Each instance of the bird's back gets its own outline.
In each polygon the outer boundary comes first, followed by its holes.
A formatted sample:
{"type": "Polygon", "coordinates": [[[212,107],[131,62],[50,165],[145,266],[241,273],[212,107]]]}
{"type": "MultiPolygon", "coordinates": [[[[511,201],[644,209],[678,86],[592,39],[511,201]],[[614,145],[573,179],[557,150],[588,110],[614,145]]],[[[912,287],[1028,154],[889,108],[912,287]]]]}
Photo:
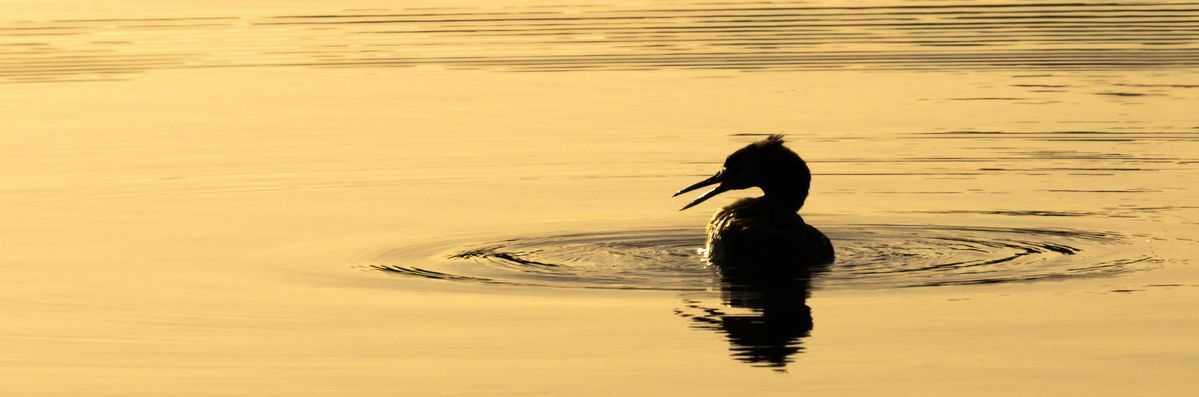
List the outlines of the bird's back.
{"type": "Polygon", "coordinates": [[[833,247],[827,237],[817,229],[809,225],[793,210],[772,205],[765,197],[742,199],[724,207],[715,214],[707,226],[706,256],[710,262],[723,266],[768,268],[821,265],[831,263],[834,259],[833,247]]]}

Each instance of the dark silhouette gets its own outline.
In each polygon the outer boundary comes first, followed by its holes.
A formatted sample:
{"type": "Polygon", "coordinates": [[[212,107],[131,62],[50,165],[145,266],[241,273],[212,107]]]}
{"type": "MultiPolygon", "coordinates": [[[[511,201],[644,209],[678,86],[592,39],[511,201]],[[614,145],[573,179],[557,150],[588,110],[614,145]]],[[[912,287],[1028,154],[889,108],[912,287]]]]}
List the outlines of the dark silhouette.
{"type": "Polygon", "coordinates": [[[774,368],[781,371],[792,361],[792,356],[803,350],[802,339],[808,336],[813,328],[813,319],[810,307],[805,303],[809,295],[811,278],[824,270],[824,266],[783,268],[770,267],[763,271],[761,267],[743,267],[726,263],[716,268],[720,277],[721,302],[724,307],[704,307],[702,302],[693,300],[686,301],[689,310],[680,310],[679,314],[691,320],[695,328],[710,330],[725,335],[730,345],[730,353],[735,359],[756,365],[774,368]]]}
{"type": "Polygon", "coordinates": [[[723,304],[734,309],[744,309],[747,313],[731,314],[719,308],[706,308],[693,301],[688,306],[702,314],[690,315],[679,312],[692,320],[697,328],[713,330],[726,335],[735,359],[782,370],[795,354],[802,351],[801,341],[813,328],[811,310],[807,303],[812,278],[825,270],[834,259],[833,246],[825,235],[805,222],[798,213],[807,198],[812,176],[805,162],[796,154],[784,146],[782,135],[772,135],[766,139],[749,145],[728,156],[721,170],[714,175],[680,191],[675,196],[706,186],[718,184],[716,188],[703,194],[682,209],[687,209],[725,191],[759,186],[765,194],[760,197],[740,199],[716,212],[707,226],[705,258],[718,272],[723,304]]]}
{"type": "Polygon", "coordinates": [[[764,196],[740,199],[716,212],[707,226],[705,257],[714,263],[722,262],[735,263],[744,266],[811,266],[831,263],[834,259],[833,247],[825,235],[805,222],[798,213],[807,198],[811,180],[811,174],[805,162],[796,154],[784,146],[782,135],[773,135],[766,139],[749,145],[728,156],[722,168],[715,175],[679,191],[675,196],[706,186],[718,184],[716,188],[703,194],[682,209],[687,209],[725,191],[755,187],[761,188],[764,196]]]}

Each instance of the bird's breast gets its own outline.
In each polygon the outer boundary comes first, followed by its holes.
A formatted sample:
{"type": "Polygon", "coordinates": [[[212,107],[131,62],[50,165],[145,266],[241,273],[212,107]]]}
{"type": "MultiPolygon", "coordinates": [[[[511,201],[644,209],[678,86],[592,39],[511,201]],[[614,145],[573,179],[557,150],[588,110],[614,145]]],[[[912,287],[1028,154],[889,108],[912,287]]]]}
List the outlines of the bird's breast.
{"type": "Polygon", "coordinates": [[[833,261],[833,251],[830,242],[819,230],[805,223],[797,213],[783,210],[774,210],[760,201],[753,199],[744,199],[723,208],[714,215],[707,227],[706,258],[714,264],[761,267],[825,264],[833,261]]]}

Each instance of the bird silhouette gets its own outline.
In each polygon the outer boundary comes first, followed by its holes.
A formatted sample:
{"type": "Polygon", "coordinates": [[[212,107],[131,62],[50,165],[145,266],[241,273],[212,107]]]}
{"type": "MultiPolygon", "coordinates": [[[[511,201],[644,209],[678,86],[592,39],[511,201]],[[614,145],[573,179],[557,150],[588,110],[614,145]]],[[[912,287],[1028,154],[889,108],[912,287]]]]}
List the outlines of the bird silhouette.
{"type": "Polygon", "coordinates": [[[726,191],[756,187],[763,191],[763,196],[740,199],[718,210],[708,223],[704,256],[710,263],[725,269],[756,269],[773,272],[787,270],[810,274],[810,267],[832,263],[835,257],[833,245],[822,232],[805,222],[798,212],[803,206],[809,193],[811,174],[809,168],[799,155],[787,148],[781,135],[772,135],[767,138],[739,149],[727,157],[722,168],[712,176],[679,191],[676,196],[710,185],[718,185],[680,209],[685,210],[726,191]]]}

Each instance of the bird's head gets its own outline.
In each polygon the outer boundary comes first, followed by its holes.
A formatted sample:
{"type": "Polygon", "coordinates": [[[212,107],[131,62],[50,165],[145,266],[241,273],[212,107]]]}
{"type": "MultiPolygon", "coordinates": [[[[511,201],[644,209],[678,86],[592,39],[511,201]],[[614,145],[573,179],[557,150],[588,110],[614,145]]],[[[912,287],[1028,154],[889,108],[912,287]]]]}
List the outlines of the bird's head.
{"type": "Polygon", "coordinates": [[[776,196],[788,196],[790,202],[798,200],[795,210],[801,207],[809,189],[811,174],[805,163],[799,156],[783,145],[783,135],[772,135],[767,138],[739,149],[727,157],[722,168],[710,177],[683,189],[673,196],[677,196],[710,185],[718,184],[717,187],[703,194],[680,210],[685,210],[725,191],[760,187],[768,197],[777,192],[776,196]]]}

